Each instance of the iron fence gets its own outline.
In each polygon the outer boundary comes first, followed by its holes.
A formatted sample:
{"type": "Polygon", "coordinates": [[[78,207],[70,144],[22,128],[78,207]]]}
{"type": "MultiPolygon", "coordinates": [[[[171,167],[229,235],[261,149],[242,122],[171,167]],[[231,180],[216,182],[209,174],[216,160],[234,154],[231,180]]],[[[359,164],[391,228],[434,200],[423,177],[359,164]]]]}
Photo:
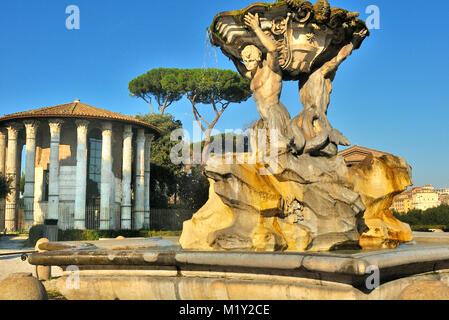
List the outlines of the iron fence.
{"type": "MultiPolygon", "coordinates": [[[[9,231],[16,230],[23,230],[25,227],[25,217],[33,222],[34,218],[34,224],[42,224],[48,212],[48,202],[40,202],[28,207],[20,202],[15,205],[9,204],[0,200],[0,231],[4,231],[6,227],[9,231]]],[[[152,208],[150,211],[150,230],[182,230],[183,222],[191,218],[195,210],[185,209],[156,209],[152,208]]],[[[68,203],[60,202],[58,212],[58,228],[64,230],[73,229],[75,225],[75,217],[74,203],[68,203]]],[[[101,226],[101,211],[100,204],[95,203],[86,205],[85,214],[85,229],[99,230],[101,226]]],[[[106,211],[104,219],[107,220],[105,229],[121,229],[121,208],[118,203],[106,211]]],[[[131,216],[134,221],[134,210],[132,210],[131,216]]]]}
{"type": "Polygon", "coordinates": [[[16,204],[6,204],[6,201],[4,199],[0,201],[0,231],[11,230],[20,230],[24,229],[24,205],[20,203],[16,204]]]}
{"type": "Polygon", "coordinates": [[[86,229],[97,230],[101,229],[100,228],[100,205],[98,204],[94,204],[86,206],[85,221],[85,225],[86,229]]]}

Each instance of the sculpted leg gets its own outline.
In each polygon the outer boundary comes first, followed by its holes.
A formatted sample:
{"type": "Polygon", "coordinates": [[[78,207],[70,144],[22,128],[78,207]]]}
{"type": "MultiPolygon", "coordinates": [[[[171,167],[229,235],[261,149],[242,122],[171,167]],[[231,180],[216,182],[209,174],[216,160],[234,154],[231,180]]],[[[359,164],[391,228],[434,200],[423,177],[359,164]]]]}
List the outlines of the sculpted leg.
{"type": "Polygon", "coordinates": [[[336,145],[350,145],[349,141],[340,131],[333,129],[327,118],[327,111],[330,100],[330,95],[332,91],[332,81],[339,64],[351,53],[352,44],[342,48],[338,56],[334,59],[328,62],[309,76],[304,83],[300,83],[299,93],[301,102],[304,109],[295,119],[296,124],[302,129],[306,138],[306,146],[304,150],[305,153],[313,153],[322,150],[323,154],[331,156],[337,153],[336,145]]]}

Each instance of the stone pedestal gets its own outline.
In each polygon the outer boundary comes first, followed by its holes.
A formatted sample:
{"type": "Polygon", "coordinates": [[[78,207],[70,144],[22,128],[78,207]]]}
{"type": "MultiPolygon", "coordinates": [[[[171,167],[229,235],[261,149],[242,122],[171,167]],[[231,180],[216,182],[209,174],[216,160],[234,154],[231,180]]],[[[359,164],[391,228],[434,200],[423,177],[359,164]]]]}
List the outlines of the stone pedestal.
{"type": "Polygon", "coordinates": [[[49,300],[45,289],[41,282],[34,278],[31,273],[13,273],[4,280],[0,282],[0,300],[49,300]]]}
{"type": "MultiPolygon", "coordinates": [[[[37,279],[42,281],[50,280],[51,276],[51,266],[46,266],[38,265],[40,266],[36,266],[36,275],[37,279]]],[[[40,252],[46,252],[46,250],[41,249],[40,250],[39,245],[43,243],[47,243],[50,241],[46,238],[41,238],[36,242],[35,247],[35,251],[40,252]]]]}
{"type": "Polygon", "coordinates": [[[56,226],[54,223],[58,221],[52,220],[46,220],[45,223],[44,234],[44,238],[48,239],[51,242],[58,241],[58,227],[57,223],[56,226]]]}

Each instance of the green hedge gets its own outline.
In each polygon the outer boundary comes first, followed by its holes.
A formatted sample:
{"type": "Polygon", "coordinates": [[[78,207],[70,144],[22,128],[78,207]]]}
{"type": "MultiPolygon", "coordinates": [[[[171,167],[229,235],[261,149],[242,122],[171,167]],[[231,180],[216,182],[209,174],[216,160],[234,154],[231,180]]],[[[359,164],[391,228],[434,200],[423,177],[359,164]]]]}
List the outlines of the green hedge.
{"type": "Polygon", "coordinates": [[[449,226],[449,206],[444,204],[434,208],[430,208],[424,211],[418,210],[412,210],[405,214],[400,214],[394,211],[393,214],[397,219],[410,225],[411,226],[427,226],[440,225],[449,226]]]}
{"type": "Polygon", "coordinates": [[[44,234],[44,225],[36,225],[32,227],[31,227],[29,231],[29,234],[28,239],[25,245],[25,246],[30,247],[34,247],[36,242],[41,238],[43,238],[44,234]]]}
{"type": "Polygon", "coordinates": [[[446,232],[449,231],[449,226],[445,225],[415,225],[410,228],[414,231],[418,231],[429,232],[429,229],[440,229],[446,232]]]}
{"type": "MultiPolygon", "coordinates": [[[[122,236],[126,238],[141,237],[149,238],[147,237],[174,236],[179,236],[182,231],[162,231],[140,230],[85,230],[70,229],[66,230],[58,230],[58,241],[79,241],[98,240],[101,238],[115,238],[119,236],[122,236]]],[[[38,240],[44,236],[44,225],[36,225],[31,228],[29,232],[29,237],[26,246],[33,247],[38,240]]]]}

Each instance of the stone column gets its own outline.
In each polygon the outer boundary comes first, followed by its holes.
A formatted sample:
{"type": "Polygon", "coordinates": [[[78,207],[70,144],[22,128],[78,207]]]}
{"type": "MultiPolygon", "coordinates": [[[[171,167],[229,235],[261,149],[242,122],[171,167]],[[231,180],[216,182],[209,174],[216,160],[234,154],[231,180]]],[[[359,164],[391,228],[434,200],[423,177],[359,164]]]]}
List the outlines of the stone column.
{"type": "Polygon", "coordinates": [[[4,128],[0,128],[0,173],[1,175],[5,175],[6,174],[5,165],[6,155],[7,137],[7,133],[4,128]]]}
{"type": "Polygon", "coordinates": [[[76,170],[76,185],[74,221],[74,229],[85,229],[86,196],[87,172],[87,134],[89,122],[85,120],[76,120],[77,130],[77,139],[76,170]]]}
{"type": "Polygon", "coordinates": [[[112,185],[113,181],[112,170],[112,124],[109,122],[104,122],[102,128],[102,152],[101,175],[101,184],[100,193],[101,197],[100,202],[100,230],[106,230],[110,228],[110,217],[112,210],[111,204],[112,192],[112,185]]]}
{"type": "Polygon", "coordinates": [[[121,229],[131,230],[131,205],[132,197],[131,193],[132,167],[132,138],[133,134],[131,125],[125,125],[123,134],[122,173],[122,194],[121,217],[121,229]]]}
{"type": "MultiPolygon", "coordinates": [[[[5,129],[4,128],[0,128],[0,175],[6,176],[6,171],[5,164],[6,156],[7,134],[5,129]]],[[[4,210],[0,210],[0,232],[4,231],[5,225],[5,212],[4,210]]],[[[5,199],[1,199],[0,202],[0,207],[1,205],[3,209],[5,205],[5,199]]]]}
{"type": "Polygon", "coordinates": [[[40,122],[29,120],[31,121],[23,121],[26,129],[26,163],[25,174],[24,197],[24,227],[27,231],[31,228],[34,222],[34,195],[35,173],[35,166],[36,144],[36,132],[40,122]]]}
{"type": "Polygon", "coordinates": [[[134,220],[134,229],[138,230],[143,228],[144,220],[144,214],[145,192],[144,183],[145,173],[145,169],[144,165],[145,159],[145,133],[144,129],[139,129],[137,137],[136,156],[136,166],[135,185],[135,189],[134,220]]]}
{"type": "Polygon", "coordinates": [[[153,134],[146,134],[145,147],[145,160],[144,164],[145,170],[144,182],[145,188],[144,187],[145,192],[144,199],[144,229],[150,229],[150,166],[151,150],[151,146],[153,138],[153,134]]]}
{"type": "Polygon", "coordinates": [[[7,127],[8,133],[8,147],[6,159],[6,177],[10,179],[10,192],[6,199],[5,216],[5,228],[9,231],[15,231],[16,227],[17,187],[17,166],[18,162],[17,157],[17,139],[19,131],[19,126],[16,124],[12,124],[7,127]]]}
{"type": "Polygon", "coordinates": [[[50,152],[49,175],[49,185],[48,206],[48,210],[46,220],[46,224],[50,224],[52,225],[56,224],[59,217],[59,166],[60,168],[59,159],[60,135],[63,119],[49,119],[50,133],[50,152]]]}

